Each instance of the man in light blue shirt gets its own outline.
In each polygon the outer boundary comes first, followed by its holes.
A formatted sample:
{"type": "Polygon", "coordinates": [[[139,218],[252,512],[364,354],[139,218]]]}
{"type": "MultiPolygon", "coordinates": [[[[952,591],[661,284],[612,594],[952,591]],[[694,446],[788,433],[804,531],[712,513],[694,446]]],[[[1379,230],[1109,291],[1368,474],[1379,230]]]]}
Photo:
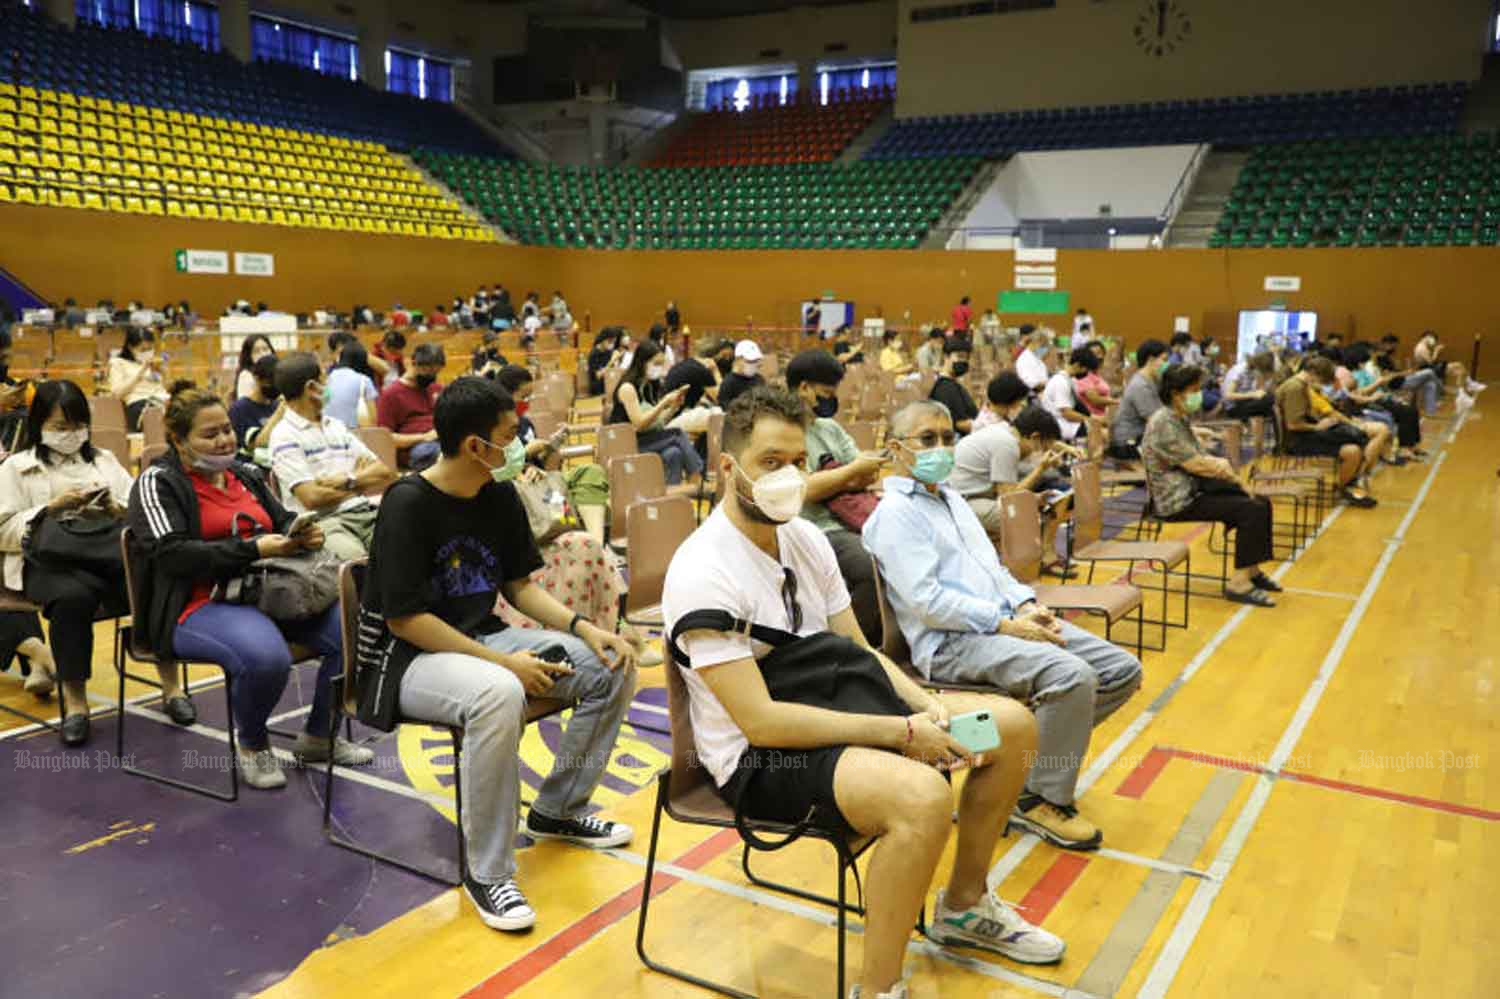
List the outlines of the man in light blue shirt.
{"type": "Polygon", "coordinates": [[[1116,710],[1141,686],[1141,664],[1132,654],[1057,617],[1006,570],[983,526],[961,494],[942,483],[952,469],[953,424],[944,406],[926,400],[909,404],[893,414],[887,436],[897,474],[884,480],[885,496],[862,530],[863,543],[875,557],[893,610],[912,651],[912,662],[927,678],[943,682],[990,685],[1033,708],[1039,731],[1038,757],[1011,820],[1020,827],[1066,849],[1094,849],[1103,839],[1099,829],[1077,813],[1074,803],[1078,775],[1093,727],[1116,710]]]}

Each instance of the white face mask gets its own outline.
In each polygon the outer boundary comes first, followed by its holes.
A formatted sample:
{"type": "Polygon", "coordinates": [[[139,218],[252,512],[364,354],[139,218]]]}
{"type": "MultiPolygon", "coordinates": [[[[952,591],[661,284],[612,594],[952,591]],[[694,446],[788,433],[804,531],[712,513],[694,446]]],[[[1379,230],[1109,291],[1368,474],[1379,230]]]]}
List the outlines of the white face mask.
{"type": "Polygon", "coordinates": [[[204,454],[194,451],[192,465],[200,471],[211,474],[227,471],[235,462],[236,458],[235,454],[219,455],[204,454]]]}
{"type": "Polygon", "coordinates": [[[760,366],[760,362],[748,362],[743,365],[745,377],[753,378],[757,376],[759,371],[760,366]]]}
{"type": "Polygon", "coordinates": [[[85,428],[67,431],[55,431],[43,430],[41,434],[41,443],[51,451],[66,456],[70,456],[78,452],[89,439],[89,432],[85,428]]]}
{"type": "Polygon", "coordinates": [[[647,378],[654,381],[662,378],[667,374],[665,365],[649,365],[646,371],[647,378]]]}
{"type": "MultiPolygon", "coordinates": [[[[795,465],[787,465],[752,482],[752,497],[754,507],[769,521],[780,524],[788,522],[800,513],[806,489],[806,477],[795,465]]],[[[750,482],[749,478],[735,462],[741,477],[750,482]]]]}
{"type": "Polygon", "coordinates": [[[136,359],[140,364],[147,364],[154,358],[155,354],[154,350],[142,350],[135,353],[136,359]]]}

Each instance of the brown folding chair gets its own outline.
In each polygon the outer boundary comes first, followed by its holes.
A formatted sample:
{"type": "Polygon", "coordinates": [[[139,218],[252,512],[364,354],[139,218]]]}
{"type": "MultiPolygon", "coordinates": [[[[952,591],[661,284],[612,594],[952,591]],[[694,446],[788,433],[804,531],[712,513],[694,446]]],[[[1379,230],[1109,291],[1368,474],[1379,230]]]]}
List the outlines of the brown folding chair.
{"type": "Polygon", "coordinates": [[[617,547],[628,547],[626,515],[631,504],[664,496],[666,492],[663,462],[658,454],[642,453],[609,459],[606,467],[610,492],[610,542],[617,547]]]}
{"type": "Polygon", "coordinates": [[[124,432],[128,427],[124,402],[113,395],[91,395],[89,399],[92,430],[97,431],[104,428],[116,428],[124,432]]]}
{"type": "MultiPolygon", "coordinates": [[[[341,719],[357,716],[360,693],[358,685],[358,647],[360,592],[367,567],[366,558],[342,564],[339,576],[339,599],[342,648],[342,674],[332,680],[332,708],[328,738],[336,737],[341,719]]],[[[323,805],[323,831],[326,839],[334,845],[440,883],[459,887],[468,871],[462,809],[462,728],[448,725],[453,751],[455,812],[458,855],[457,875],[433,870],[412,862],[381,852],[340,836],[333,828],[334,765],[331,753],[326,766],[323,805]]],[[[529,724],[574,706],[572,701],[527,697],[525,723],[529,724]]],[[[398,722],[422,723],[416,719],[402,718],[398,722]]]]}
{"type": "Polygon", "coordinates": [[[724,415],[721,411],[710,415],[705,435],[707,456],[703,475],[700,480],[700,488],[694,504],[695,516],[700,524],[704,516],[700,504],[707,498],[709,511],[719,498],[722,484],[719,480],[717,470],[722,449],[722,442],[724,415]]]}
{"type": "Polygon", "coordinates": [[[874,451],[878,446],[879,433],[881,425],[879,421],[871,420],[855,420],[845,427],[858,448],[862,451],[874,451]]]}
{"type": "Polygon", "coordinates": [[[394,472],[399,472],[396,447],[393,434],[390,430],[384,427],[358,427],[354,432],[356,437],[368,447],[385,466],[394,472]]]}
{"type": "MultiPolygon", "coordinates": [[[[1043,555],[1040,511],[1036,494],[1023,490],[1002,496],[999,500],[1001,527],[1001,543],[1004,563],[1017,580],[1030,586],[1041,604],[1059,610],[1076,610],[1102,617],[1106,625],[1106,639],[1111,641],[1113,624],[1128,617],[1133,610],[1137,627],[1137,658],[1143,653],[1144,605],[1142,590],[1130,583],[1103,585],[1054,585],[1038,583],[1043,555]]],[[[1162,648],[1165,648],[1165,623],[1162,627],[1162,648]]]]}
{"type": "Polygon", "coordinates": [[[127,434],[123,427],[103,426],[93,425],[90,429],[90,443],[97,449],[105,449],[112,453],[127,471],[132,467],[131,450],[127,434]]]}
{"type": "MultiPolygon", "coordinates": [[[[1088,563],[1090,584],[1097,562],[1128,562],[1143,562],[1161,572],[1161,618],[1144,620],[1161,628],[1161,649],[1165,648],[1167,626],[1188,628],[1191,585],[1191,551],[1188,544],[1176,540],[1130,541],[1102,540],[1102,495],[1098,477],[1099,467],[1095,462],[1077,462],[1072,466],[1073,502],[1072,528],[1069,533],[1064,565],[1065,574],[1075,561],[1088,563]],[[1173,574],[1182,576],[1182,622],[1172,620],[1169,613],[1169,581],[1173,574]]],[[[1143,518],[1150,514],[1149,492],[1147,500],[1143,518]]]]}
{"type": "MultiPolygon", "coordinates": [[[[1281,546],[1286,557],[1295,557],[1316,527],[1317,522],[1314,518],[1319,490],[1316,484],[1300,479],[1292,479],[1267,481],[1251,478],[1246,487],[1250,495],[1270,500],[1274,508],[1277,501],[1290,502],[1294,510],[1291,525],[1281,524],[1282,528],[1289,528],[1289,538],[1285,530],[1279,532],[1273,520],[1272,534],[1273,548],[1281,546]]],[[[1237,423],[1223,428],[1223,441],[1226,458],[1237,473],[1243,467],[1243,427],[1237,423]]],[[[1214,536],[1211,531],[1209,549],[1214,551],[1214,536]]],[[[1226,529],[1224,552],[1227,559],[1228,541],[1226,529]]]]}
{"type": "Polygon", "coordinates": [[[664,580],[673,555],[695,528],[696,522],[693,500],[687,496],[677,495],[644,500],[630,504],[626,514],[629,589],[623,598],[622,614],[628,623],[658,629],[662,627],[661,605],[664,580]]]}
{"type": "Polygon", "coordinates": [[[142,473],[166,453],[169,447],[166,443],[147,444],[143,449],[140,458],[140,468],[142,473]]]}
{"type": "MultiPolygon", "coordinates": [[[[645,940],[663,813],[679,823],[727,829],[736,828],[735,809],[721,799],[697,756],[689,705],[689,696],[678,665],[668,654],[664,664],[672,738],[671,767],[660,771],[636,935],[636,950],[643,964],[652,970],[735,999],[753,999],[753,995],[658,961],[647,955],[645,940]]],[[[836,908],[838,933],[836,998],[841,999],[846,995],[846,926],[848,913],[864,914],[862,891],[859,904],[849,905],[846,892],[847,875],[852,870],[858,883],[857,861],[876,839],[850,839],[813,827],[807,829],[804,837],[828,842],[838,855],[838,897],[831,898],[759,878],[750,871],[750,855],[755,846],[745,841],[741,866],[753,884],[836,908]]],[[[786,836],[792,832],[791,826],[748,819],[744,825],[754,834],[786,836]]]]}
{"type": "Polygon", "coordinates": [[[164,408],[157,406],[148,406],[142,411],[140,425],[143,436],[143,442],[145,446],[166,445],[166,438],[164,426],[164,408]]]}
{"type": "Polygon", "coordinates": [[[614,458],[639,453],[636,432],[634,426],[626,423],[604,425],[599,428],[595,452],[595,459],[598,463],[607,467],[610,460],[614,458]]]}

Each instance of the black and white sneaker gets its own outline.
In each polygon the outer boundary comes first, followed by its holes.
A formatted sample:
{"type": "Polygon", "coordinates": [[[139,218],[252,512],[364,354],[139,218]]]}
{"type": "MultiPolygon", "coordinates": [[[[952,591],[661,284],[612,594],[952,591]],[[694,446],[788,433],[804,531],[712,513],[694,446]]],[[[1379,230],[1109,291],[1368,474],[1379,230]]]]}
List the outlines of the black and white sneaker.
{"type": "Polygon", "coordinates": [[[482,921],[491,928],[508,932],[516,932],[529,929],[535,924],[536,914],[512,877],[493,884],[483,884],[466,875],[463,889],[476,908],[482,921]]]}
{"type": "Polygon", "coordinates": [[[628,825],[620,822],[604,821],[588,816],[562,820],[549,818],[533,810],[528,813],[525,830],[528,835],[535,839],[552,839],[561,840],[596,849],[602,849],[622,846],[630,842],[633,837],[633,829],[628,825]]]}

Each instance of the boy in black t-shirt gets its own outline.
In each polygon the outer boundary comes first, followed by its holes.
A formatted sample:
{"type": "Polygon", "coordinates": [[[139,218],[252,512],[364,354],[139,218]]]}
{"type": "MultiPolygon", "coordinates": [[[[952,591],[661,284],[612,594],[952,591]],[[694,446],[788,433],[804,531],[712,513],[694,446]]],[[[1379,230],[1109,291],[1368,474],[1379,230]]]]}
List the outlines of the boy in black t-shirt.
{"type": "Polygon", "coordinates": [[[431,468],[393,484],[383,496],[365,583],[359,634],[361,717],[387,730],[403,718],[464,728],[463,814],[468,854],[464,888],[487,926],[510,931],[529,929],[536,917],[514,880],[520,742],[527,696],[577,701],[555,754],[557,761],[529,812],[526,830],[532,837],[561,839],[597,848],[620,846],[632,839],[631,827],[582,815],[604,771],[635,686],[634,649],[621,638],[566,608],[528,577],[542,565],[521,500],[510,482],[496,482],[491,473],[505,467],[519,424],[513,399],[494,381],[466,375],[449,386],[434,404],[434,421],[442,456],[431,468]],[[512,605],[548,630],[508,628],[493,612],[501,591],[512,605]]]}

